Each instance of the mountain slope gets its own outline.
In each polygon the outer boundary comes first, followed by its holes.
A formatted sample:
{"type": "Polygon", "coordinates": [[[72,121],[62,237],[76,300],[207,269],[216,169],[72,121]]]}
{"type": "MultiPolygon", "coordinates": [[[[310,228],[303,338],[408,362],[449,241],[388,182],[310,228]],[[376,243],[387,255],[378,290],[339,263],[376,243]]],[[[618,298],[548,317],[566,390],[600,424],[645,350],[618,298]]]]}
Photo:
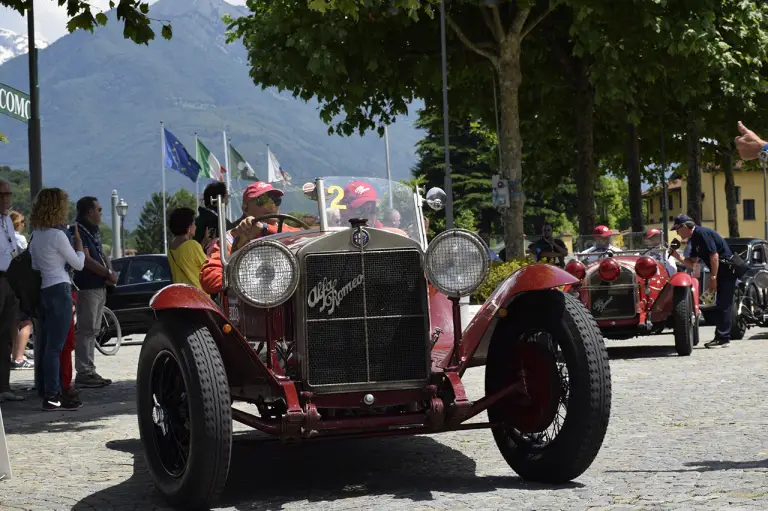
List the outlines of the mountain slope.
{"type": "MultiPolygon", "coordinates": [[[[25,55],[28,51],[28,38],[26,35],[18,34],[10,30],[0,28],[0,65],[9,60],[18,56],[25,55]]],[[[48,46],[48,42],[44,40],[36,38],[36,47],[41,50],[48,46]]]]}
{"type": "MultiPolygon", "coordinates": [[[[384,141],[375,134],[345,138],[327,135],[327,127],[319,120],[316,104],[303,102],[273,90],[259,90],[249,78],[245,51],[241,44],[225,44],[223,14],[239,15],[241,9],[219,0],[161,0],[152,6],[153,17],[172,20],[174,31],[173,41],[158,39],[143,47],[125,41],[112,12],[108,26],[91,33],[77,32],[59,39],[39,55],[44,183],[64,187],[73,195],[96,194],[106,204],[113,188],[131,204],[128,225],[134,225],[142,204],[161,187],[160,120],[192,153],[194,132],[224,164],[222,128],[263,179],[266,173],[266,144],[277,155],[283,168],[294,177],[293,184],[313,176],[356,174],[385,177],[384,141]]],[[[414,147],[421,134],[411,125],[412,118],[402,118],[389,129],[392,178],[407,178],[415,159],[414,147]]],[[[0,148],[0,164],[27,169],[26,126],[11,119],[1,118],[0,129],[11,141],[0,148]]],[[[27,59],[15,58],[0,66],[0,82],[28,91],[27,59]]],[[[194,191],[194,183],[170,170],[167,174],[169,191],[181,186],[194,191]]]]}

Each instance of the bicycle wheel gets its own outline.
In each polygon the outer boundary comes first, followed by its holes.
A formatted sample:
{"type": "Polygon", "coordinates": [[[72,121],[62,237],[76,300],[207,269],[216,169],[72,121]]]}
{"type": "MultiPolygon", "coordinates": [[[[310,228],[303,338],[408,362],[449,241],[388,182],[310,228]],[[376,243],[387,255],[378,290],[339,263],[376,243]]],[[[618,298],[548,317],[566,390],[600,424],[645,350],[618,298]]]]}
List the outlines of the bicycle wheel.
{"type": "Polygon", "coordinates": [[[122,342],[122,331],[118,320],[114,312],[108,308],[104,306],[100,330],[96,337],[96,347],[100,353],[107,356],[111,356],[116,354],[120,347],[122,342]]]}

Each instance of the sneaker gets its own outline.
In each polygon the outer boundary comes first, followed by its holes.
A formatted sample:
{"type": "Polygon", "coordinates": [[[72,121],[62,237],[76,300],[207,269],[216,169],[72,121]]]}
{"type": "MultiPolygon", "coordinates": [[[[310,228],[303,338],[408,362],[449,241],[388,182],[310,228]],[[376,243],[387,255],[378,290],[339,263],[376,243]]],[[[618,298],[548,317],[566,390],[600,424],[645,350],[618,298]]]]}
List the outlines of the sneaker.
{"type": "Polygon", "coordinates": [[[66,398],[60,395],[57,395],[43,400],[42,407],[43,411],[72,411],[76,410],[82,406],[82,404],[79,400],[75,401],[66,398]]]}
{"type": "Polygon", "coordinates": [[[715,338],[715,339],[709,342],[705,343],[704,347],[708,348],[727,347],[730,345],[730,340],[726,339],[719,338],[715,338]]]}
{"type": "Polygon", "coordinates": [[[95,373],[83,375],[78,374],[75,379],[75,383],[78,387],[85,388],[100,388],[105,386],[111,383],[111,379],[110,381],[105,380],[95,373]]]}
{"type": "Polygon", "coordinates": [[[71,389],[67,389],[62,392],[62,396],[66,399],[68,399],[74,401],[79,401],[79,396],[80,392],[79,390],[74,388],[69,388],[71,389]]]}
{"type": "Polygon", "coordinates": [[[18,370],[33,369],[35,363],[25,358],[20,361],[11,361],[11,370],[18,370]]]}
{"type": "Polygon", "coordinates": [[[5,401],[12,402],[24,401],[25,397],[21,395],[15,393],[11,391],[8,391],[0,393],[0,403],[5,401]]]}
{"type": "Polygon", "coordinates": [[[104,385],[109,385],[113,382],[112,381],[111,379],[104,378],[97,373],[94,372],[93,375],[94,377],[100,379],[103,383],[104,381],[104,385]]]}

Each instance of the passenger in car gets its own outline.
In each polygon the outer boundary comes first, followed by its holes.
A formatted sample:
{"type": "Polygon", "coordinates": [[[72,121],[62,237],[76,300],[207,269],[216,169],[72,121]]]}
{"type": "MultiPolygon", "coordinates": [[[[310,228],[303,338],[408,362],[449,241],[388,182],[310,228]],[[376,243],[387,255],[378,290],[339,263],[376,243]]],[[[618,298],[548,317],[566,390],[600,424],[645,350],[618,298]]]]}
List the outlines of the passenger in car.
{"type": "MultiPolygon", "coordinates": [[[[256,182],[250,184],[246,189],[243,196],[243,217],[237,222],[237,226],[226,233],[226,244],[230,255],[254,239],[278,233],[278,225],[269,219],[263,221],[255,221],[259,216],[279,214],[279,208],[282,201],[283,192],[266,182],[256,182]]],[[[222,288],[222,266],[219,242],[217,241],[209,245],[212,247],[205,262],[200,271],[200,283],[203,290],[207,293],[212,295],[220,292],[222,288]]],[[[300,230],[300,229],[283,224],[283,232],[300,230]]]]}
{"type": "Polygon", "coordinates": [[[650,250],[647,255],[664,264],[670,277],[677,273],[677,266],[673,257],[667,253],[666,249],[663,245],[661,237],[661,231],[655,228],[651,228],[646,232],[645,241],[645,246],[650,250]]]}

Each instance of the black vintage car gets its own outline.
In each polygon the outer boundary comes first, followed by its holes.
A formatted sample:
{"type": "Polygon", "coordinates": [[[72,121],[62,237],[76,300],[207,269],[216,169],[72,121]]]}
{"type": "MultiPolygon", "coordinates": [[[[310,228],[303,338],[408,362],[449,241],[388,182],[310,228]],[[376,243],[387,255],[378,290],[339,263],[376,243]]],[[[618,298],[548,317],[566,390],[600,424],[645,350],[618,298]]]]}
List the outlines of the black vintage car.
{"type": "Polygon", "coordinates": [[[150,300],[156,292],[172,283],[171,270],[166,256],[161,254],[153,255],[140,255],[115,259],[112,262],[114,270],[118,273],[118,280],[117,285],[108,287],[107,302],[107,307],[115,313],[120,324],[122,335],[141,334],[146,333],[154,320],[154,313],[149,305],[150,300]]]}
{"type": "MultiPolygon", "coordinates": [[[[740,279],[735,293],[733,311],[733,324],[730,337],[735,340],[742,339],[750,326],[768,326],[768,241],[756,238],[726,238],[726,241],[734,252],[750,265],[750,270],[740,279]]],[[[709,324],[713,324],[715,319],[713,308],[702,308],[705,321],[709,324]]],[[[701,290],[705,289],[708,281],[709,271],[705,268],[701,275],[701,290]]]]}

